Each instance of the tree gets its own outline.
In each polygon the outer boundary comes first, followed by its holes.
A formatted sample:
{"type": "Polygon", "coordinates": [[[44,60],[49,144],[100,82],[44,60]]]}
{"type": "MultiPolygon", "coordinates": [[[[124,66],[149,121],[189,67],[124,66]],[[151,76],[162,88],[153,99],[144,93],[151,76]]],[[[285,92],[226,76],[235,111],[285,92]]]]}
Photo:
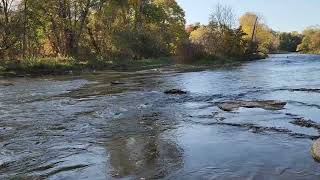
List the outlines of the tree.
{"type": "Polygon", "coordinates": [[[207,54],[216,55],[218,52],[218,47],[216,43],[218,42],[218,35],[215,29],[215,28],[210,27],[206,26],[200,26],[200,27],[190,33],[190,41],[195,44],[202,46],[207,54]]]}
{"type": "Polygon", "coordinates": [[[187,34],[185,31],[185,15],[183,9],[179,6],[175,0],[48,0],[44,1],[40,0],[0,0],[0,59],[5,56],[9,59],[20,57],[26,58],[28,56],[50,56],[75,57],[80,60],[95,58],[112,60],[117,59],[129,59],[165,56],[174,54],[178,44],[187,38],[187,34]]]}
{"type": "Polygon", "coordinates": [[[320,27],[311,27],[304,30],[303,35],[302,43],[298,46],[298,51],[301,51],[305,53],[313,53],[320,54],[320,27]]]}
{"type": "Polygon", "coordinates": [[[12,54],[16,54],[18,49],[19,43],[19,37],[21,33],[22,29],[21,19],[20,12],[17,8],[19,2],[15,0],[0,0],[0,58],[8,58],[8,56],[15,56],[12,54]]]}
{"type": "Polygon", "coordinates": [[[188,35],[192,34],[190,33],[196,30],[201,27],[201,25],[198,21],[197,23],[191,24],[186,27],[186,31],[188,34],[188,35]]]}
{"type": "Polygon", "coordinates": [[[190,41],[195,44],[203,47],[208,55],[212,56],[216,56],[231,57],[240,58],[245,56],[247,46],[247,42],[244,38],[245,34],[240,27],[238,28],[234,28],[234,21],[235,17],[232,8],[218,4],[211,14],[209,25],[201,26],[195,30],[190,33],[190,41]]]}
{"type": "Polygon", "coordinates": [[[215,8],[212,13],[211,12],[209,24],[214,24],[218,27],[222,27],[223,28],[225,27],[230,29],[234,27],[235,23],[235,14],[230,6],[219,4],[217,4],[215,8]]]}
{"type": "Polygon", "coordinates": [[[251,46],[251,51],[254,52],[261,52],[265,54],[271,52],[276,49],[279,43],[277,36],[277,33],[270,29],[267,25],[263,23],[262,19],[264,19],[262,17],[255,14],[255,13],[248,12],[246,13],[240,17],[239,21],[243,31],[247,34],[245,37],[252,45],[251,46]]]}
{"type": "Polygon", "coordinates": [[[279,50],[284,51],[292,52],[296,52],[297,50],[298,45],[302,43],[302,35],[296,32],[292,32],[290,33],[282,32],[284,33],[280,33],[279,37],[280,41],[279,50]]]}

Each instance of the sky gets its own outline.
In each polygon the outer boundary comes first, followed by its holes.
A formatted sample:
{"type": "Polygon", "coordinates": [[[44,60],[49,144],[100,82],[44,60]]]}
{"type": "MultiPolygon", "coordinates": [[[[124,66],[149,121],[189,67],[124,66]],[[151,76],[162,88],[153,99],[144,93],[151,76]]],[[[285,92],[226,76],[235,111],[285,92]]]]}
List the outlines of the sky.
{"type": "Polygon", "coordinates": [[[263,15],[265,21],[268,26],[277,31],[302,31],[306,28],[310,26],[316,25],[320,25],[320,0],[177,0],[181,7],[185,10],[186,14],[187,23],[190,24],[195,22],[199,22],[205,24],[207,23],[209,18],[210,12],[214,9],[215,5],[219,3],[231,6],[234,10],[238,17],[246,12],[255,12],[259,14],[263,15]]]}

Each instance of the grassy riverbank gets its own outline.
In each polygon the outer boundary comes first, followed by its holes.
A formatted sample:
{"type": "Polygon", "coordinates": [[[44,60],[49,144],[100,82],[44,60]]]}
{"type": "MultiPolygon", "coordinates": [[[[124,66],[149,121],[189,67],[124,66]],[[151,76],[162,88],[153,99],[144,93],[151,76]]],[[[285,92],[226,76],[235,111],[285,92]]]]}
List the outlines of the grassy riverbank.
{"type": "Polygon", "coordinates": [[[5,76],[33,76],[50,75],[77,74],[84,72],[91,72],[105,70],[114,70],[125,71],[147,69],[154,67],[159,67],[171,64],[172,60],[169,58],[145,59],[139,60],[126,60],[113,62],[111,61],[102,61],[96,60],[82,61],[78,61],[72,58],[31,58],[33,59],[20,60],[16,60],[6,61],[0,62],[0,75],[5,76]]]}
{"type": "Polygon", "coordinates": [[[106,70],[129,71],[135,71],[162,67],[166,66],[191,67],[195,68],[196,67],[202,68],[203,67],[221,67],[233,65],[240,64],[247,61],[255,59],[261,59],[266,57],[260,56],[250,57],[252,58],[242,59],[237,59],[225,57],[209,57],[198,60],[191,63],[185,63],[177,62],[174,57],[169,57],[146,59],[136,60],[102,61],[98,60],[78,61],[73,58],[30,58],[23,60],[0,61],[0,76],[12,77],[27,76],[59,75],[70,74],[79,74],[85,72],[92,72],[106,70]]]}

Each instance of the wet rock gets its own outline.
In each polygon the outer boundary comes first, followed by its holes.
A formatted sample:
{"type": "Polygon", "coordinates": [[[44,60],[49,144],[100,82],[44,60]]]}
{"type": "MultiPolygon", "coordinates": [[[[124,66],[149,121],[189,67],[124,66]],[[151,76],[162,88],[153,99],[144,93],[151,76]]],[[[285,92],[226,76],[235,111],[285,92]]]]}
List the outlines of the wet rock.
{"type": "Polygon", "coordinates": [[[0,86],[13,86],[15,84],[5,81],[0,81],[0,86]]]}
{"type": "Polygon", "coordinates": [[[5,86],[13,86],[15,84],[11,83],[5,83],[1,85],[5,86]]]}
{"type": "Polygon", "coordinates": [[[143,109],[147,108],[149,105],[149,103],[144,103],[146,104],[141,104],[136,108],[140,110],[143,109]]]}
{"type": "Polygon", "coordinates": [[[173,94],[180,95],[187,94],[187,92],[179,89],[170,89],[172,90],[167,90],[163,93],[168,94],[173,94]]]}
{"type": "Polygon", "coordinates": [[[277,101],[273,100],[268,100],[266,101],[234,101],[218,103],[218,107],[222,110],[229,112],[230,112],[237,109],[241,107],[248,108],[261,108],[267,110],[282,110],[286,104],[286,102],[277,101]]]}
{"type": "Polygon", "coordinates": [[[10,157],[0,157],[0,170],[3,169],[7,168],[11,162],[12,162],[10,157]]]}
{"type": "Polygon", "coordinates": [[[286,116],[296,117],[299,116],[291,113],[285,113],[286,116]]]}
{"type": "Polygon", "coordinates": [[[54,125],[54,126],[48,128],[49,130],[56,131],[60,131],[68,129],[62,125],[54,125]]]}
{"type": "Polygon", "coordinates": [[[310,128],[320,129],[320,124],[317,123],[311,120],[307,120],[303,118],[297,118],[290,122],[290,123],[301,127],[305,127],[310,128]]]}
{"type": "Polygon", "coordinates": [[[6,162],[0,161],[0,169],[5,167],[6,164],[4,163],[6,162]]]}
{"type": "Polygon", "coordinates": [[[125,83],[118,81],[113,81],[109,84],[114,85],[123,85],[125,83]]]}
{"type": "Polygon", "coordinates": [[[302,138],[314,140],[319,138],[319,136],[314,136],[305,134],[297,133],[294,132],[288,129],[275,127],[266,127],[253,124],[249,123],[240,124],[234,123],[218,122],[214,122],[212,123],[208,123],[205,125],[222,125],[229,126],[233,127],[246,128],[253,133],[273,132],[277,133],[281,133],[286,134],[289,136],[297,138],[302,138]]]}
{"type": "Polygon", "coordinates": [[[282,90],[286,90],[292,92],[313,92],[320,93],[320,89],[316,88],[316,89],[302,88],[297,88],[295,89],[279,89],[282,90]]]}
{"type": "Polygon", "coordinates": [[[45,175],[48,176],[46,177],[52,176],[59,173],[71,171],[80,170],[88,167],[90,165],[86,165],[80,164],[79,165],[67,166],[58,168],[52,171],[45,175]]]}
{"type": "Polygon", "coordinates": [[[320,161],[320,139],[317,139],[313,144],[311,151],[311,153],[314,159],[318,161],[320,161]]]}

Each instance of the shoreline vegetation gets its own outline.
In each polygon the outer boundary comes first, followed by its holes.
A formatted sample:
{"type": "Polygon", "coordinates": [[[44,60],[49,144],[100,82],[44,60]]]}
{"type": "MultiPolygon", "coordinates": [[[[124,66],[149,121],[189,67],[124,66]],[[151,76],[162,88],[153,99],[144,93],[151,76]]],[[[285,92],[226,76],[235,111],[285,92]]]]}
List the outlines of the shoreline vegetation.
{"type": "Polygon", "coordinates": [[[196,66],[226,66],[252,60],[266,58],[269,53],[284,52],[320,53],[320,27],[310,27],[301,34],[296,32],[276,32],[266,25],[262,16],[252,12],[248,12],[239,17],[235,16],[233,9],[229,6],[218,4],[212,11],[207,24],[194,23],[186,26],[185,12],[175,0],[113,0],[109,1],[91,0],[66,0],[62,2],[54,0],[43,1],[35,0],[2,0],[0,4],[0,76],[18,76],[55,75],[72,73],[91,72],[103,70],[138,70],[156,67],[185,65],[196,66]]]}
{"type": "Polygon", "coordinates": [[[51,75],[71,75],[75,74],[90,73],[101,72],[110,70],[119,71],[137,71],[155,69],[166,67],[174,67],[182,69],[192,69],[215,68],[220,68],[238,65],[253,60],[257,60],[266,58],[266,56],[258,56],[254,57],[251,57],[251,59],[233,59],[224,57],[216,58],[206,58],[190,63],[177,63],[174,57],[165,57],[153,59],[129,60],[117,62],[94,61],[90,61],[78,62],[71,58],[39,58],[31,59],[20,61],[8,61],[0,65],[0,76],[7,77],[33,77],[51,75]]]}

